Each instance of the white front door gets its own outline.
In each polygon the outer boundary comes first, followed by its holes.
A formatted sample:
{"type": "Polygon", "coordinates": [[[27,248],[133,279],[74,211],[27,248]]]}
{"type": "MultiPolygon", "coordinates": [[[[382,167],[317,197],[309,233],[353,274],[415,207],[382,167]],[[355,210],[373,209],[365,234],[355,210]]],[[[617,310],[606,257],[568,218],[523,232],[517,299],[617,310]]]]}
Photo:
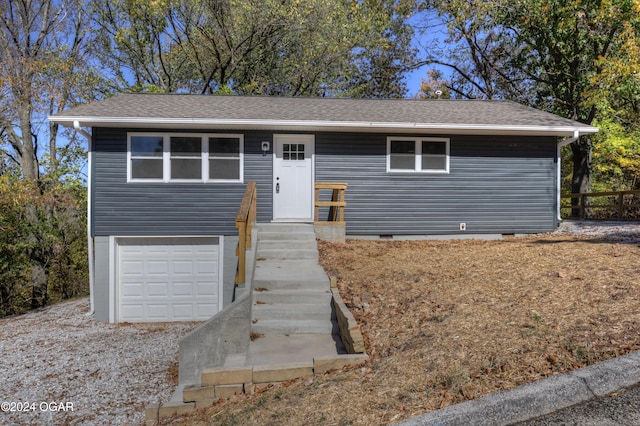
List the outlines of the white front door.
{"type": "Polygon", "coordinates": [[[313,221],[313,199],[314,175],[313,171],[314,149],[314,135],[274,135],[274,144],[273,203],[273,221],[297,221],[308,222],[313,221]]]}

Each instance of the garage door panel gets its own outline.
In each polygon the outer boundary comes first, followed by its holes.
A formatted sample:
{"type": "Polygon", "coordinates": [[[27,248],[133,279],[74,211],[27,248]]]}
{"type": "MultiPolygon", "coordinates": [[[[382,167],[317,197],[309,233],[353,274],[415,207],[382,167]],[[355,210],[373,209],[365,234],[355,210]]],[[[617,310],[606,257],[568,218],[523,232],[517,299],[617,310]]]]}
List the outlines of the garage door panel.
{"type": "Polygon", "coordinates": [[[122,321],[135,322],[142,321],[144,312],[144,308],[143,304],[134,304],[130,303],[125,306],[121,307],[121,316],[123,317],[122,321]]]}
{"type": "Polygon", "coordinates": [[[203,282],[198,282],[200,283],[196,283],[196,294],[199,296],[216,296],[217,292],[215,288],[211,288],[213,287],[207,283],[203,282]]]}
{"type": "Polygon", "coordinates": [[[185,304],[177,303],[173,303],[172,305],[173,313],[173,317],[177,320],[181,320],[186,321],[192,319],[194,315],[194,303],[183,303],[185,304]]]}
{"type": "Polygon", "coordinates": [[[198,295],[194,291],[194,282],[188,282],[184,283],[176,282],[173,287],[174,288],[173,295],[176,297],[187,297],[192,298],[198,295]]]}
{"type": "Polygon", "coordinates": [[[121,263],[121,274],[126,275],[140,276],[143,275],[144,269],[144,262],[137,260],[127,260],[122,262],[121,263]]]}
{"type": "Polygon", "coordinates": [[[209,318],[217,313],[218,309],[216,304],[198,304],[197,308],[197,313],[199,317],[202,317],[209,318]]]}
{"type": "Polygon", "coordinates": [[[195,270],[200,274],[208,274],[217,275],[218,272],[217,263],[210,261],[198,261],[196,264],[195,270]]]}
{"type": "Polygon", "coordinates": [[[132,322],[205,320],[218,313],[220,296],[219,242],[218,238],[137,238],[119,240],[118,250],[119,320],[132,322]]]}
{"type": "Polygon", "coordinates": [[[121,286],[121,296],[127,298],[143,297],[143,286],[141,282],[137,284],[129,284],[121,286]]]}
{"type": "Polygon", "coordinates": [[[166,321],[169,316],[169,305],[166,303],[155,303],[151,302],[146,304],[145,309],[146,317],[151,321],[166,321]]]}
{"type": "Polygon", "coordinates": [[[191,260],[175,260],[172,262],[173,268],[173,274],[193,274],[195,271],[194,266],[194,262],[191,260]]]}
{"type": "MultiPolygon", "coordinates": [[[[150,260],[145,262],[145,270],[147,275],[157,275],[166,276],[169,272],[169,263],[166,261],[152,261],[150,260]]],[[[162,256],[166,256],[166,253],[156,254],[151,253],[147,253],[146,256],[153,256],[157,255],[162,256]]]]}
{"type": "Polygon", "coordinates": [[[144,295],[150,298],[153,297],[163,296],[165,297],[169,296],[169,286],[167,282],[148,282],[146,286],[146,291],[144,295]]]}

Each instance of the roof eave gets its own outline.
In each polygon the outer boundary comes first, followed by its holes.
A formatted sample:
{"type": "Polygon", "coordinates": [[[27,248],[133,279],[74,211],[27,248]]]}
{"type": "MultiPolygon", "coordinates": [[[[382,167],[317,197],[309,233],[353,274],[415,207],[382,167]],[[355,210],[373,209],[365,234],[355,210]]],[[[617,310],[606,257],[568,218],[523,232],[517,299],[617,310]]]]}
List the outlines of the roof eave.
{"type": "Polygon", "coordinates": [[[232,120],[181,118],[102,117],[78,116],[49,116],[49,121],[73,128],[75,122],[84,127],[120,127],[165,129],[174,128],[205,129],[280,130],[303,131],[341,131],[377,133],[382,132],[408,133],[425,132],[436,134],[472,134],[481,135],[485,134],[567,136],[574,135],[576,131],[581,135],[585,134],[596,133],[598,129],[589,125],[579,126],[492,125],[472,124],[426,123],[394,122],[360,122],[297,120],[256,120],[252,119],[232,120]]]}

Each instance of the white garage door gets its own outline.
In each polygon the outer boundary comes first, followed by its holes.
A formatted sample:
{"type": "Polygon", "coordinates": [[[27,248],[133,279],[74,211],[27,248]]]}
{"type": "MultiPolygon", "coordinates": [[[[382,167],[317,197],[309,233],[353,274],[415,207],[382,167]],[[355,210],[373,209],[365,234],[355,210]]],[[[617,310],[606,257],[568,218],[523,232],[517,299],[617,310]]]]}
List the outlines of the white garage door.
{"type": "Polygon", "coordinates": [[[203,321],[208,319],[221,309],[222,285],[219,238],[137,238],[135,239],[119,239],[118,244],[118,322],[127,322],[203,321]]]}

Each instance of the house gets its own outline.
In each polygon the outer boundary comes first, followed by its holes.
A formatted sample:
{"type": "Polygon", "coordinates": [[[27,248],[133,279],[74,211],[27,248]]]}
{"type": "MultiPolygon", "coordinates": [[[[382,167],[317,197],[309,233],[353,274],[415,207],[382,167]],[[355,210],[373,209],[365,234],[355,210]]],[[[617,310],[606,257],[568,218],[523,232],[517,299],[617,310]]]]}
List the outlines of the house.
{"type": "Polygon", "coordinates": [[[596,128],[508,101],[416,100],[387,100],[212,96],[173,94],[125,94],[77,107],[50,117],[50,121],[75,128],[89,137],[89,219],[95,318],[102,321],[163,321],[207,319],[223,307],[222,283],[234,280],[237,233],[234,220],[249,180],[258,183],[257,222],[313,222],[314,209],[314,182],[347,182],[346,234],[350,236],[419,236],[441,234],[525,234],[551,231],[559,224],[559,147],[575,141],[582,135],[597,132],[596,128]]]}

